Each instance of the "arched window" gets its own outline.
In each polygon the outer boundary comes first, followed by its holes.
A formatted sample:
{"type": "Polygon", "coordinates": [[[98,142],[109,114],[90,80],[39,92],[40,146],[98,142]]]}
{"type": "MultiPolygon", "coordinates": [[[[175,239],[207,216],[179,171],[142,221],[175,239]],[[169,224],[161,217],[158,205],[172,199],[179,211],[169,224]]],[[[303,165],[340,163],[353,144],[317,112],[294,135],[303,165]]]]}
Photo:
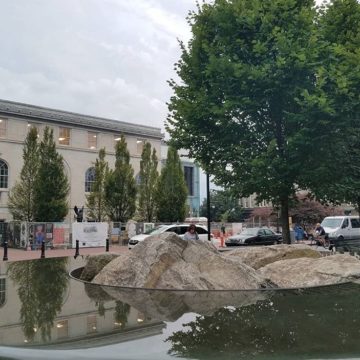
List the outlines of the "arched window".
{"type": "Polygon", "coordinates": [[[87,170],[85,174],[85,192],[91,192],[93,184],[94,184],[95,180],[95,169],[96,168],[92,167],[88,169],[87,170]]]}
{"type": "Polygon", "coordinates": [[[0,278],[0,307],[1,307],[5,304],[6,298],[6,278],[0,278]]]}
{"type": "Polygon", "coordinates": [[[7,188],[8,186],[8,165],[2,160],[0,160],[0,188],[7,188]]]}

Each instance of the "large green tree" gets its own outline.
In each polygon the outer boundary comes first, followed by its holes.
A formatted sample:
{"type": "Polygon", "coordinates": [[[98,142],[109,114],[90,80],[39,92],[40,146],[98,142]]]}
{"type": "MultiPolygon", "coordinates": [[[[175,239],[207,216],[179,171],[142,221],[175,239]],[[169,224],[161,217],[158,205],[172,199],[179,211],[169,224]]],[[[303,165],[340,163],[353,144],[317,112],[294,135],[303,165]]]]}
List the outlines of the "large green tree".
{"type": "Polygon", "coordinates": [[[115,168],[110,170],[105,182],[105,199],[109,218],[113,221],[126,222],[134,215],[136,207],[136,192],[137,194],[136,184],[134,176],[134,171],[130,163],[130,155],[127,149],[127,144],[124,136],[121,136],[120,140],[116,142],[115,149],[115,168]]]}
{"type": "MultiPolygon", "coordinates": [[[[320,90],[326,93],[328,106],[332,109],[328,116],[336,130],[335,135],[331,141],[324,144],[327,150],[318,161],[318,168],[315,167],[311,185],[318,195],[326,200],[353,203],[360,209],[360,97],[359,93],[360,83],[360,3],[356,0],[333,0],[322,7],[319,20],[319,34],[326,45],[322,50],[322,60],[321,69],[318,73],[318,78],[321,85],[320,90]],[[321,176],[319,176],[319,167],[321,176]]],[[[317,154],[316,148],[313,153],[317,154]]]]}
{"type": "Polygon", "coordinates": [[[155,213],[156,209],[156,188],[159,175],[157,168],[158,166],[158,160],[155,147],[151,153],[151,144],[147,142],[144,146],[141,157],[140,166],[140,171],[139,178],[140,183],[138,187],[138,191],[139,201],[138,205],[139,209],[138,210],[141,220],[144,221],[150,222],[154,220],[155,213]]]}
{"type": "Polygon", "coordinates": [[[98,158],[96,159],[94,167],[95,175],[95,180],[92,185],[90,193],[86,197],[87,201],[88,215],[89,218],[98,222],[105,220],[107,215],[106,213],[105,190],[106,179],[109,173],[109,167],[107,162],[105,159],[106,153],[103,147],[99,152],[98,158]]]}
{"type": "Polygon", "coordinates": [[[158,221],[165,222],[170,222],[183,221],[186,216],[186,203],[188,190],[185,181],[180,159],[176,150],[176,149],[170,146],[168,150],[166,162],[161,171],[157,188],[157,215],[158,221]]]}
{"type": "Polygon", "coordinates": [[[290,243],[289,222],[289,204],[299,188],[308,188],[310,184],[308,169],[327,151],[327,143],[339,129],[331,117],[333,110],[326,96],[326,89],[321,82],[324,71],[323,57],[327,44],[318,31],[318,14],[313,0],[276,0],[272,1],[250,0],[216,0],[211,4],[204,4],[188,17],[193,36],[188,45],[181,44],[182,56],[175,69],[182,82],[169,81],[174,93],[170,101],[167,128],[176,146],[189,149],[190,154],[214,177],[216,182],[226,188],[230,187],[241,196],[248,196],[255,192],[259,201],[266,200],[280,207],[283,235],[286,242],[290,243]]]}
{"type": "Polygon", "coordinates": [[[34,217],[34,221],[47,222],[59,222],[63,221],[68,212],[68,205],[67,198],[69,191],[69,183],[65,172],[63,158],[57,151],[53,135],[53,130],[46,126],[44,133],[39,149],[39,166],[34,186],[34,198],[35,204],[34,217]]]}
{"type": "Polygon", "coordinates": [[[8,202],[9,209],[12,215],[15,220],[32,221],[34,220],[35,209],[34,192],[34,186],[37,174],[39,162],[39,150],[37,129],[35,127],[31,127],[25,140],[23,151],[23,166],[20,173],[20,179],[16,182],[9,195],[8,202]]]}

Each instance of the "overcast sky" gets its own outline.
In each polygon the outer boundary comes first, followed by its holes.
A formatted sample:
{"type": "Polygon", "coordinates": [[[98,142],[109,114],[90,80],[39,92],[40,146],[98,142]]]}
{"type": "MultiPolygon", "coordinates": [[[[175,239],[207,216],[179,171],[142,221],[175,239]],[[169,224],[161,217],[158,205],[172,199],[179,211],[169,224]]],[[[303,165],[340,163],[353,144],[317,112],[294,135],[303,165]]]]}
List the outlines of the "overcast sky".
{"type": "Polygon", "coordinates": [[[173,65],[181,57],[177,38],[186,41],[190,38],[190,30],[186,20],[188,11],[195,8],[195,0],[2,0],[0,18],[1,47],[0,68],[0,98],[8,100],[21,102],[159,127],[163,128],[163,124],[167,113],[166,103],[172,94],[166,81],[175,76],[173,65]]]}

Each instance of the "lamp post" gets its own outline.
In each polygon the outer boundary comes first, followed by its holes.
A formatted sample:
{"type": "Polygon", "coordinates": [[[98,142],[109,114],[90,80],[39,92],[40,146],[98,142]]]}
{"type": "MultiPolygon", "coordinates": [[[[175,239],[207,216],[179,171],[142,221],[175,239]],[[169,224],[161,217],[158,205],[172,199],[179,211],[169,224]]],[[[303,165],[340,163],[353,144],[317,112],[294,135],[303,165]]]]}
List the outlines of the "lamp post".
{"type": "Polygon", "coordinates": [[[211,224],[210,220],[211,215],[210,208],[210,177],[208,171],[206,174],[206,181],[207,199],[207,218],[208,236],[208,241],[211,241],[211,224]]]}

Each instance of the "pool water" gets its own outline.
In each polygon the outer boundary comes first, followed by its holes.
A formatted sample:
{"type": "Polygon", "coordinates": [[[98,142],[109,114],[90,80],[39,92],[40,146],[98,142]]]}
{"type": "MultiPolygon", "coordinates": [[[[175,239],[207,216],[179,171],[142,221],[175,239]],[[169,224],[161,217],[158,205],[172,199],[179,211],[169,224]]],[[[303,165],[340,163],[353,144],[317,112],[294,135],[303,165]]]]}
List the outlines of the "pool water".
{"type": "Polygon", "coordinates": [[[84,258],[66,258],[0,263],[0,359],[231,359],[337,359],[360,358],[360,285],[350,283],[341,285],[307,289],[259,291],[172,291],[125,289],[87,284],[69,277],[69,271],[84,266],[84,258]]]}

